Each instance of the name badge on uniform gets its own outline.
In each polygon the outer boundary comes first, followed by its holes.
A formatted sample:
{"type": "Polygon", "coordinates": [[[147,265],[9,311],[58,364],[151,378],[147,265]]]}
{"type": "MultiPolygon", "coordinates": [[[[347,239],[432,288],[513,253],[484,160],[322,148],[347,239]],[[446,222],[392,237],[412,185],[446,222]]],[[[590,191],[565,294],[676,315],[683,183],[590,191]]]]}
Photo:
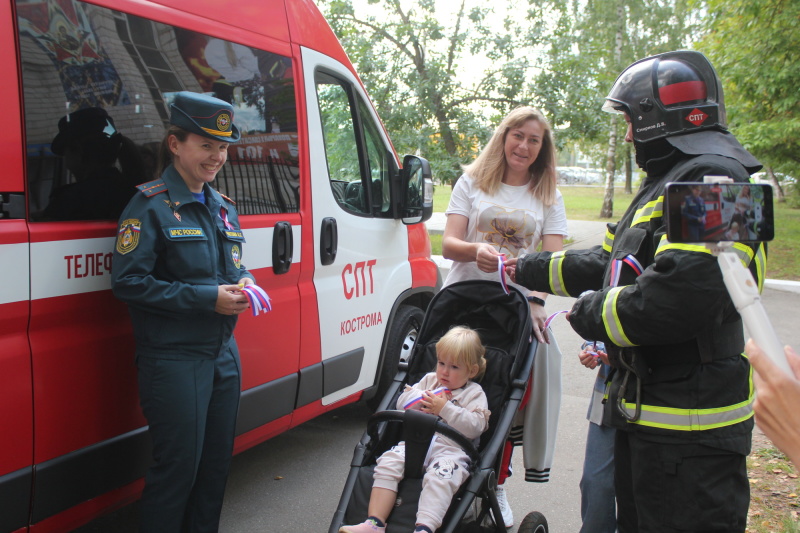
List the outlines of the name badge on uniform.
{"type": "Polygon", "coordinates": [[[186,240],[207,239],[203,229],[199,227],[170,227],[166,228],[167,236],[172,240],[186,240]]]}

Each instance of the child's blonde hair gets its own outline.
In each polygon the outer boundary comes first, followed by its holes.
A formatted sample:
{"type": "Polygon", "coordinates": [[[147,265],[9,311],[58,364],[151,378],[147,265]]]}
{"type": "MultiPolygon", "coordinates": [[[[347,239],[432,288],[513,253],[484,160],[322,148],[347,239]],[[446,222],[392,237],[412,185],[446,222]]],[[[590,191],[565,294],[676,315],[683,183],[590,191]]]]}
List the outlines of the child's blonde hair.
{"type": "Polygon", "coordinates": [[[437,358],[446,359],[452,361],[457,364],[466,366],[471,369],[474,365],[478,366],[479,371],[473,379],[478,382],[485,373],[486,368],[485,349],[477,332],[466,326],[455,326],[439,339],[436,345],[437,358]]]}

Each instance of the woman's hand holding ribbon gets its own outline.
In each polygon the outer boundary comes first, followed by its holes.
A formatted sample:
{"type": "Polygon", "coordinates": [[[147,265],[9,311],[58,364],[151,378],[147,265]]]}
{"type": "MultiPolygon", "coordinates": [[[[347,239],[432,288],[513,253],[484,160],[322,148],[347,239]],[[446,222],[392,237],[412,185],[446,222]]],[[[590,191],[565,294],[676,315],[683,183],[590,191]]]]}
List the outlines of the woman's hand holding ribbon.
{"type": "Polygon", "coordinates": [[[478,243],[476,251],[476,265],[481,271],[489,273],[496,272],[498,269],[498,256],[501,255],[494,247],[487,243],[478,243]]]}
{"type": "Polygon", "coordinates": [[[529,304],[533,326],[533,331],[534,335],[540,343],[550,344],[547,330],[548,322],[548,317],[544,306],[536,304],[529,304]]]}

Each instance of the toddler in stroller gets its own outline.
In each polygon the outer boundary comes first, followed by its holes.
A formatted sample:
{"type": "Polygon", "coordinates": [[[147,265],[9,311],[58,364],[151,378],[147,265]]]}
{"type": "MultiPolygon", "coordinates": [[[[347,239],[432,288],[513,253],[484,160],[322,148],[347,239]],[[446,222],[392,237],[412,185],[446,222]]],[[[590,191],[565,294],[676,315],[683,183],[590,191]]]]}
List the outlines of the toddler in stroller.
{"type": "MultiPolygon", "coordinates": [[[[476,331],[463,326],[456,326],[448,331],[436,344],[436,370],[427,374],[412,387],[407,385],[397,402],[398,407],[414,409],[437,416],[468,438],[477,439],[488,427],[489,413],[487,400],[482,388],[473,379],[480,380],[485,370],[484,348],[476,331]]],[[[425,470],[414,531],[432,533],[439,527],[452,498],[468,475],[468,456],[460,447],[445,437],[436,439],[431,445],[424,463],[425,470]]],[[[401,441],[378,458],[374,473],[374,481],[368,508],[369,518],[364,523],[340,528],[339,533],[381,533],[385,531],[385,523],[395,504],[398,486],[403,477],[405,465],[405,442],[401,441]]]]}
{"type": "MultiPolygon", "coordinates": [[[[405,461],[397,493],[391,492],[388,519],[378,516],[386,525],[386,533],[409,533],[415,530],[425,470],[423,466],[433,439],[445,438],[460,448],[469,460],[455,493],[441,508],[447,507],[440,526],[430,527],[434,532],[449,533],[459,531],[506,532],[497,498],[497,473],[514,416],[522,401],[528,384],[537,344],[531,333],[529,304],[521,292],[513,288],[506,295],[496,281],[471,280],[448,285],[434,297],[427,310],[408,361],[402,361],[391,386],[368,423],[367,430],[356,447],[340,501],[328,533],[338,533],[344,524],[357,524],[373,513],[371,507],[374,474],[378,458],[403,440],[405,461]],[[435,378],[424,379],[438,363],[436,344],[455,325],[462,325],[478,333],[485,352],[486,370],[479,385],[485,395],[489,410],[488,430],[463,435],[433,414],[437,400],[429,394],[422,404],[428,412],[414,409],[388,410],[395,406],[404,407],[409,403],[398,402],[408,385],[420,382],[422,388],[436,388],[435,378]],[[472,440],[480,434],[478,445],[472,440]]],[[[518,532],[547,533],[547,522],[540,513],[532,512],[521,522],[518,532]]]]}

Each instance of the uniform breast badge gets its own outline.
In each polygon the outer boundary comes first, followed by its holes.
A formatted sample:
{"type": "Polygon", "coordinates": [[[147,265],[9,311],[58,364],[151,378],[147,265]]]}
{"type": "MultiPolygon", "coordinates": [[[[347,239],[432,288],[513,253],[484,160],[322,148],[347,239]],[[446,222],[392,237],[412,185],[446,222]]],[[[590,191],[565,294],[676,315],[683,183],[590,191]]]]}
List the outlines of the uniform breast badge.
{"type": "Polygon", "coordinates": [[[163,200],[172,211],[175,218],[180,222],[181,220],[181,215],[178,213],[177,208],[178,204],[179,206],[179,202],[174,203],[169,200],[163,200]]]}

